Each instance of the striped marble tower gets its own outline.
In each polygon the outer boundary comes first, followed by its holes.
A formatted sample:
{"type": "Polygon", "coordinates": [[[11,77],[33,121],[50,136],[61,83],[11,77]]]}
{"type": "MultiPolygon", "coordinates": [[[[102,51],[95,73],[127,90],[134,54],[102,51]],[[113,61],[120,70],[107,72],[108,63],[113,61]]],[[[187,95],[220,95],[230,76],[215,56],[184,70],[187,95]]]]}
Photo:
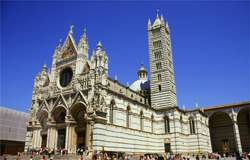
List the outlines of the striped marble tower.
{"type": "Polygon", "coordinates": [[[150,63],[150,67],[151,79],[150,83],[151,87],[151,104],[154,109],[161,109],[175,106],[177,105],[176,94],[176,88],[174,74],[173,62],[171,44],[170,36],[170,32],[168,24],[164,22],[163,16],[159,17],[158,13],[157,16],[152,26],[149,18],[148,25],[148,41],[149,45],[150,63]]]}

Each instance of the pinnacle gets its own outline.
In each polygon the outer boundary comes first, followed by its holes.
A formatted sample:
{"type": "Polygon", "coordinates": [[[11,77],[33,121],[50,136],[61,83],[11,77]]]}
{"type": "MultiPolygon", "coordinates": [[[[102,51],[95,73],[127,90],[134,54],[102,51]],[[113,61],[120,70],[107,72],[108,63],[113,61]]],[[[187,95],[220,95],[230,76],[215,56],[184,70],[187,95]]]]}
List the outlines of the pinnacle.
{"type": "Polygon", "coordinates": [[[69,33],[73,34],[74,25],[70,25],[70,32],[69,33]]]}
{"type": "Polygon", "coordinates": [[[100,40],[97,45],[97,48],[102,48],[102,44],[100,40]]]}

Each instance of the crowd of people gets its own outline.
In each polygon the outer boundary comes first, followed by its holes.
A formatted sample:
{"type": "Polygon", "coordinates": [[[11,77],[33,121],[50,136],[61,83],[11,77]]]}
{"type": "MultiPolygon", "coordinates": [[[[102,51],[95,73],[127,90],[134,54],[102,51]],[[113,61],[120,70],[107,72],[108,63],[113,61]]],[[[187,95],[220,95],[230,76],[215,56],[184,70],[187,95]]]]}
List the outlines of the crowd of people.
{"type": "MultiPolygon", "coordinates": [[[[29,160],[34,160],[38,158],[39,157],[43,160],[50,160],[54,159],[54,155],[57,158],[63,157],[68,159],[70,155],[80,160],[202,160],[211,159],[218,160],[216,159],[229,160],[229,159],[236,160],[250,160],[250,153],[243,153],[240,155],[239,153],[225,154],[220,155],[219,153],[193,154],[175,154],[171,153],[155,154],[150,153],[146,154],[136,154],[121,152],[113,152],[103,151],[105,150],[100,151],[94,150],[91,154],[88,150],[81,147],[76,150],[76,154],[70,154],[68,157],[68,151],[62,148],[56,149],[46,148],[34,149],[30,149],[26,156],[30,155],[29,156],[29,160]]],[[[20,153],[18,153],[16,160],[23,160],[20,153]]]]}

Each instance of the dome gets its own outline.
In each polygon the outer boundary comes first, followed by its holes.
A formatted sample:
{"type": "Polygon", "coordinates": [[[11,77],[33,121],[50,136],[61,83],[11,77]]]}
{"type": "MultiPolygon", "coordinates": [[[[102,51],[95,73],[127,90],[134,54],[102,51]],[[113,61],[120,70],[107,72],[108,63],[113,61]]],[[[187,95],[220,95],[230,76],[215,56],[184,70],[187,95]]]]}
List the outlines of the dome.
{"type": "Polygon", "coordinates": [[[149,90],[150,86],[150,84],[148,80],[144,79],[141,79],[137,80],[131,84],[129,88],[135,91],[148,90],[149,90]]]}

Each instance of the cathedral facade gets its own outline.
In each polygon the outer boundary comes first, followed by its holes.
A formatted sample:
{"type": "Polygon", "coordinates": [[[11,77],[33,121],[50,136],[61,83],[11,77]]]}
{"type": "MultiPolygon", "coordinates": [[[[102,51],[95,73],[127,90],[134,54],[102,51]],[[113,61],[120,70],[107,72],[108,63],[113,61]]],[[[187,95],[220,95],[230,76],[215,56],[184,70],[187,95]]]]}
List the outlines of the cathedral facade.
{"type": "Polygon", "coordinates": [[[201,109],[189,110],[182,110],[177,106],[176,89],[171,44],[170,30],[167,22],[164,21],[164,18],[157,15],[152,24],[149,19],[148,26],[148,38],[150,69],[150,80],[149,80],[147,71],[142,64],[138,71],[138,79],[129,86],[121,84],[115,79],[110,78],[108,74],[109,69],[108,64],[108,55],[103,48],[101,41],[97,44],[95,50],[89,58],[89,48],[87,36],[85,30],[78,43],[76,43],[73,37],[73,26],[70,30],[65,41],[62,45],[57,46],[54,52],[52,66],[49,72],[45,64],[35,79],[33,92],[30,118],[28,122],[25,149],[46,147],[51,148],[64,148],[70,153],[75,153],[78,147],[84,147],[90,151],[97,150],[101,150],[118,152],[141,153],[161,153],[165,152],[186,153],[211,152],[212,150],[208,123],[209,123],[208,117],[201,109]]]}

